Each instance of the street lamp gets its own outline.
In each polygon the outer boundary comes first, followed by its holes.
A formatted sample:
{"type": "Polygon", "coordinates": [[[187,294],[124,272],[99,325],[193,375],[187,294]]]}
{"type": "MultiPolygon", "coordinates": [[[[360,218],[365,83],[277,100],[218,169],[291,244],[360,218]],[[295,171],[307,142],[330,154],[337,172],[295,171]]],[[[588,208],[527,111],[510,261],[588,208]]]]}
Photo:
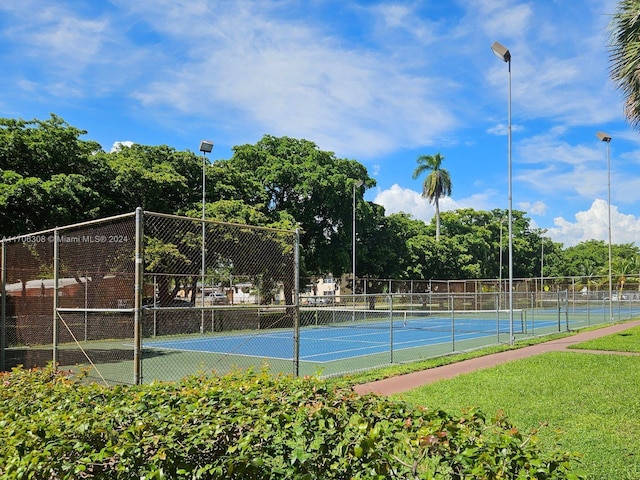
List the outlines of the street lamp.
{"type": "Polygon", "coordinates": [[[510,343],[512,346],[514,342],[513,327],[513,231],[512,226],[513,222],[512,213],[512,136],[511,113],[511,55],[509,50],[498,42],[494,42],[491,48],[494,54],[503,61],[508,64],[508,234],[509,292],[509,316],[510,338],[510,343]]]}
{"type": "Polygon", "coordinates": [[[608,263],[609,297],[609,316],[610,322],[613,322],[612,291],[612,252],[611,229],[611,191],[610,158],[610,144],[612,137],[603,132],[597,132],[596,135],[599,139],[607,144],[607,158],[608,188],[608,263]]]}
{"type": "Polygon", "coordinates": [[[201,141],[199,150],[203,153],[202,172],[202,245],[201,258],[202,304],[203,309],[201,317],[201,333],[203,333],[204,325],[205,288],[205,260],[206,256],[205,241],[205,213],[206,191],[206,154],[211,153],[214,145],[212,141],[203,140],[201,141]]]}
{"type": "Polygon", "coordinates": [[[206,173],[206,154],[211,153],[214,145],[212,141],[204,140],[200,142],[200,146],[199,150],[203,153],[202,174],[202,219],[205,220],[205,195],[206,173]]]}
{"type": "Polygon", "coordinates": [[[354,304],[355,306],[356,283],[356,189],[362,186],[364,182],[361,180],[357,180],[353,185],[353,210],[352,225],[353,229],[352,236],[352,264],[353,286],[354,304]]]}

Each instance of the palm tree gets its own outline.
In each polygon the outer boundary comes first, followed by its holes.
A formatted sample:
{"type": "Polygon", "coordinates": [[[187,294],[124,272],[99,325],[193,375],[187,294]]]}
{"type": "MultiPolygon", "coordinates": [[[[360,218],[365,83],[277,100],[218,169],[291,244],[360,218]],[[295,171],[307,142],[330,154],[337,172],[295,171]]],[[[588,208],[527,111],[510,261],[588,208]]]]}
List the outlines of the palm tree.
{"type": "Polygon", "coordinates": [[[625,113],[630,123],[636,127],[640,125],[640,2],[636,0],[620,0],[616,11],[611,22],[610,52],[611,72],[612,79],[622,91],[626,99],[625,113]]]}
{"type": "Polygon", "coordinates": [[[449,172],[441,167],[442,162],[444,158],[439,152],[434,155],[423,155],[417,158],[418,167],[414,170],[413,175],[414,180],[427,171],[432,172],[424,179],[422,196],[434,204],[436,221],[436,241],[438,241],[440,236],[440,221],[439,200],[441,196],[450,196],[452,189],[452,184],[449,172]]]}
{"type": "Polygon", "coordinates": [[[618,298],[622,298],[622,295],[624,288],[625,283],[629,280],[631,275],[637,272],[637,259],[635,258],[628,259],[624,258],[615,258],[613,265],[613,269],[616,280],[617,285],[619,292],[618,298]]]}
{"type": "Polygon", "coordinates": [[[591,291],[591,286],[596,283],[593,279],[597,275],[598,271],[595,263],[593,260],[586,258],[578,267],[581,278],[579,284],[584,280],[586,283],[586,291],[587,293],[591,291]]]}

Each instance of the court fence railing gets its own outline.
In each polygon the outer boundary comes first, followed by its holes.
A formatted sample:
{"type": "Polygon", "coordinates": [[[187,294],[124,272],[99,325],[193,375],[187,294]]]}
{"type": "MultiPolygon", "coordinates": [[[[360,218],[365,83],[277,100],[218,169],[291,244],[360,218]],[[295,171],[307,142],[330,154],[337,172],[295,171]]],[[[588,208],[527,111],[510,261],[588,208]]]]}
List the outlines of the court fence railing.
{"type": "Polygon", "coordinates": [[[299,279],[299,233],[295,231],[267,228],[138,211],[1,240],[0,266],[0,370],[7,371],[16,366],[39,367],[52,363],[58,368],[80,372],[89,380],[109,384],[133,384],[175,380],[198,373],[225,373],[233,369],[264,368],[289,374],[329,376],[424,359],[499,344],[508,344],[521,339],[632,318],[640,315],[640,289],[630,281],[613,289],[611,298],[605,279],[575,277],[514,280],[512,310],[505,279],[469,280],[393,280],[351,277],[299,279]]]}

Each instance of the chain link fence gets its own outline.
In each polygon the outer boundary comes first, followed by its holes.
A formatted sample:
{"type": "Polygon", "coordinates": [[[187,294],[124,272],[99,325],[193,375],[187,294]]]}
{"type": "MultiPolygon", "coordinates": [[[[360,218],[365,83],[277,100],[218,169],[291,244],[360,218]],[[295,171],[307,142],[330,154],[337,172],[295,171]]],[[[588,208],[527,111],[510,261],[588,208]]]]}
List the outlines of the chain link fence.
{"type": "Polygon", "coordinates": [[[286,373],[298,373],[297,356],[294,340],[294,328],[297,324],[297,261],[298,241],[296,232],[196,220],[167,215],[147,214],[145,218],[145,264],[142,326],[143,348],[143,378],[172,380],[198,371],[223,373],[231,369],[266,366],[286,373]],[[273,352],[266,344],[273,344],[275,336],[277,351],[273,352]]]}
{"type": "Polygon", "coordinates": [[[0,327],[0,370],[8,370],[16,366],[41,367],[51,362],[62,368],[82,372],[89,380],[110,384],[125,384],[177,379],[201,371],[227,371],[235,368],[260,367],[269,363],[278,370],[297,373],[297,352],[292,331],[297,322],[297,232],[229,224],[139,211],[133,213],[2,240],[0,327]],[[264,331],[287,330],[279,356],[243,354],[243,346],[216,345],[231,333],[248,335],[241,343],[257,343],[264,331]]]}
{"type": "MultiPolygon", "coordinates": [[[[2,321],[0,327],[2,335],[0,359],[4,371],[21,364],[26,367],[43,366],[50,362],[64,366],[130,363],[132,359],[131,343],[133,334],[133,299],[135,230],[134,215],[130,214],[8,239],[2,242],[2,321]]],[[[99,371],[93,368],[88,373],[97,380],[99,371]]],[[[117,376],[103,381],[121,381],[117,376]]]]}
{"type": "Polygon", "coordinates": [[[595,324],[624,320],[640,315],[640,287],[637,276],[616,277],[616,284],[609,287],[608,277],[514,279],[512,310],[506,279],[468,280],[404,280],[322,276],[299,280],[298,232],[255,227],[138,211],[133,213],[2,240],[1,258],[0,369],[41,366],[53,361],[60,368],[81,371],[91,380],[109,384],[135,384],[160,380],[172,381],[198,372],[221,373],[240,368],[264,368],[297,375],[334,375],[516,341],[521,338],[576,329],[595,324]]]}
{"type": "MultiPolygon", "coordinates": [[[[446,292],[445,286],[463,287],[464,282],[439,282],[438,293],[430,292],[425,287],[429,282],[380,281],[379,285],[392,286],[414,284],[415,289],[385,291],[381,293],[351,293],[352,279],[313,278],[301,282],[300,304],[302,364],[305,372],[318,372],[326,376],[342,374],[386,366],[393,363],[406,363],[498,344],[510,344],[526,338],[576,330],[593,325],[626,320],[640,316],[640,294],[634,290],[617,291],[610,299],[607,288],[595,287],[593,291],[573,290],[513,291],[513,309],[509,309],[509,294],[505,291],[486,289],[446,292]]],[[[376,284],[377,280],[357,279],[361,282],[376,284]]],[[[468,285],[481,285],[476,281],[469,281],[468,285]]],[[[578,282],[568,284],[579,286],[578,282]]]]}

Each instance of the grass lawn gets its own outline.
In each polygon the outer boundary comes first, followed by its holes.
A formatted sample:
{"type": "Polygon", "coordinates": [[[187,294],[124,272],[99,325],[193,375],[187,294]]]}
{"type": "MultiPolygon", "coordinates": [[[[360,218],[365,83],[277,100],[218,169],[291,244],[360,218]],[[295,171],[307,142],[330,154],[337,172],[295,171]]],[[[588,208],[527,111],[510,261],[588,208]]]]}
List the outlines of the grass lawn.
{"type": "MultiPolygon", "coordinates": [[[[520,360],[447,380],[443,380],[396,396],[416,404],[458,412],[470,407],[477,407],[490,417],[502,410],[514,425],[525,432],[547,424],[539,433],[542,445],[558,440],[564,449],[583,454],[582,469],[588,473],[590,479],[640,480],[640,397],[638,390],[640,383],[640,356],[624,356],[613,354],[593,354],[576,350],[550,353],[520,360]]],[[[611,350],[623,351],[632,348],[638,349],[639,329],[634,329],[605,339],[587,343],[585,348],[594,349],[601,342],[611,350]],[[628,341],[630,336],[636,340],[635,348],[628,341]]]]}
{"type": "Polygon", "coordinates": [[[581,349],[587,349],[608,351],[629,352],[640,353],[640,327],[635,327],[616,334],[603,337],[579,344],[570,348],[581,349]]]}

